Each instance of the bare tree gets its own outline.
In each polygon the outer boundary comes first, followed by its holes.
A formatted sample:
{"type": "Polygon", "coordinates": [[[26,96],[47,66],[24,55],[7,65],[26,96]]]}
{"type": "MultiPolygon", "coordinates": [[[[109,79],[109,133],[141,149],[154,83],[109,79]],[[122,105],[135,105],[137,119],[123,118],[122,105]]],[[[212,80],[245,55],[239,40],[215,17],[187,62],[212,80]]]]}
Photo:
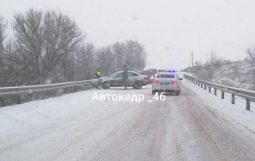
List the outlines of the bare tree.
{"type": "Polygon", "coordinates": [[[41,11],[31,9],[24,14],[19,14],[14,17],[15,21],[13,27],[15,32],[16,40],[16,51],[20,54],[19,61],[23,63],[22,68],[23,75],[27,78],[24,83],[33,84],[44,83],[50,73],[57,65],[62,64],[63,68],[63,72],[66,77],[68,75],[67,71],[69,67],[68,62],[69,58],[68,56],[73,53],[76,49],[78,45],[82,40],[83,36],[81,32],[78,28],[76,24],[67,16],[61,14],[54,11],[48,11],[44,13],[41,11]]]}
{"type": "Polygon", "coordinates": [[[73,61],[75,56],[75,52],[84,38],[84,36],[75,23],[67,16],[51,11],[46,13],[44,19],[44,26],[45,24],[44,33],[44,38],[46,46],[46,50],[45,54],[45,58],[44,60],[47,65],[49,69],[48,72],[52,70],[56,64],[60,61],[62,65],[62,71],[64,76],[68,81],[73,80],[73,65],[72,61],[73,61]]]}
{"type": "Polygon", "coordinates": [[[7,23],[6,22],[1,16],[0,19],[0,86],[3,86],[6,79],[5,80],[6,68],[6,63],[5,65],[6,57],[4,44],[5,38],[5,32],[7,23]]]}
{"type": "MultiPolygon", "coordinates": [[[[4,58],[5,60],[4,53],[4,45],[5,33],[6,25],[3,18],[1,16],[0,19],[0,87],[3,86],[3,85],[5,81],[5,76],[4,78],[5,72],[5,67],[4,62],[5,62],[4,58]]],[[[3,98],[1,96],[0,98],[0,107],[5,105],[5,102],[3,98]]]]}
{"type": "MultiPolygon", "coordinates": [[[[11,67],[13,65],[10,61],[9,56],[10,49],[12,46],[8,44],[11,44],[11,42],[6,43],[5,38],[6,40],[6,35],[5,33],[7,25],[7,21],[4,20],[4,18],[0,17],[0,87],[4,86],[8,86],[15,85],[16,76],[15,78],[13,75],[14,73],[11,67]],[[13,79],[14,77],[15,79],[13,79]]],[[[20,97],[18,96],[0,96],[0,107],[8,105],[14,102],[16,103],[20,103],[20,97]]]]}
{"type": "Polygon", "coordinates": [[[130,69],[135,70],[140,70],[144,68],[146,63],[146,55],[143,47],[138,41],[130,40],[126,42],[127,48],[126,64],[130,69]]]}
{"type": "Polygon", "coordinates": [[[5,36],[5,32],[7,24],[3,17],[0,17],[0,54],[2,54],[4,50],[4,44],[5,36]]]}
{"type": "Polygon", "coordinates": [[[126,55],[127,51],[125,43],[121,42],[118,42],[112,45],[112,51],[114,55],[114,62],[113,62],[115,67],[114,68],[115,71],[119,71],[118,70],[123,68],[123,64],[124,66],[126,62],[127,53],[126,55]]]}
{"type": "Polygon", "coordinates": [[[76,79],[79,80],[90,79],[94,77],[94,73],[96,66],[95,57],[95,48],[91,43],[83,45],[78,49],[77,56],[77,64],[75,73],[76,75],[76,79]]]}
{"type": "Polygon", "coordinates": [[[129,40],[125,42],[118,42],[112,45],[112,50],[114,57],[114,62],[113,62],[115,66],[114,67],[115,70],[119,70],[122,69],[123,65],[125,65],[131,70],[140,70],[144,68],[146,63],[146,55],[145,51],[143,47],[138,41],[133,40],[129,40]]]}
{"type": "Polygon", "coordinates": [[[246,52],[248,57],[248,59],[254,66],[255,62],[255,48],[248,48],[246,52]]]}
{"type": "Polygon", "coordinates": [[[211,65],[214,65],[216,63],[217,59],[215,52],[212,50],[211,52],[211,56],[210,61],[211,65]]]}
{"type": "Polygon", "coordinates": [[[96,68],[103,70],[102,71],[103,75],[108,75],[112,74],[112,73],[114,70],[114,66],[115,66],[113,62],[115,61],[113,61],[115,58],[111,49],[111,46],[107,46],[97,50],[96,53],[96,65],[97,63],[96,68]]]}
{"type": "Polygon", "coordinates": [[[43,34],[42,29],[42,13],[41,11],[37,11],[30,9],[25,15],[19,14],[14,17],[15,21],[13,26],[16,38],[15,46],[17,55],[13,55],[13,56],[17,56],[16,58],[17,64],[20,64],[20,71],[24,77],[24,83],[27,84],[34,83],[38,83],[36,82],[32,82],[34,81],[38,78],[40,78],[41,73],[42,73],[40,68],[41,68],[43,41],[42,34],[43,34]]]}

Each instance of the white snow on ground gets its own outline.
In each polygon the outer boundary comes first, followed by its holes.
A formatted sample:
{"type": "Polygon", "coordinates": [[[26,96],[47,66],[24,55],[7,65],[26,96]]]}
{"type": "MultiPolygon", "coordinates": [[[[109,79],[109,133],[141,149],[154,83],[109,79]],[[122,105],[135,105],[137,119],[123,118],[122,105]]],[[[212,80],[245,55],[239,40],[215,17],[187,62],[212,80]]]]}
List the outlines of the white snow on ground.
{"type": "MultiPolygon", "coordinates": [[[[92,101],[94,93],[101,94],[114,94],[123,93],[123,88],[114,88],[114,90],[91,90],[69,94],[58,97],[43,100],[39,100],[12,106],[5,107],[0,109],[0,153],[5,147],[14,146],[19,143],[27,141],[33,137],[39,136],[43,133],[47,133],[54,130],[54,128],[66,122],[66,123],[74,121],[76,118],[80,118],[81,116],[86,119],[91,119],[102,114],[106,115],[108,111],[113,111],[112,107],[116,104],[121,104],[118,108],[125,108],[124,104],[127,102],[109,101],[92,101]]],[[[135,93],[140,93],[139,90],[127,90],[126,92],[130,94],[135,93]]],[[[145,86],[141,91],[148,89],[151,86],[145,86]]]]}
{"type": "Polygon", "coordinates": [[[236,99],[235,104],[231,104],[231,94],[229,93],[225,93],[225,99],[221,99],[221,91],[217,90],[217,96],[215,96],[213,92],[213,87],[212,89],[212,93],[209,93],[208,88],[205,90],[191,82],[191,81],[186,80],[182,82],[184,83],[183,84],[194,91],[202,100],[207,103],[212,110],[219,113],[223,118],[228,120],[231,122],[235,123],[244,127],[249,130],[253,133],[255,134],[255,103],[251,101],[251,111],[246,111],[246,103],[244,99],[240,97],[236,97],[236,99]]]}
{"type": "MultiPolygon", "coordinates": [[[[159,103],[155,102],[151,103],[144,102],[143,104],[114,101],[108,101],[104,102],[96,101],[91,101],[95,92],[103,94],[117,94],[121,93],[136,94],[144,94],[146,100],[152,98],[150,85],[140,90],[135,90],[131,89],[125,91],[121,88],[116,88],[108,90],[92,90],[84,91],[44,100],[40,100],[3,108],[0,108],[0,160],[9,161],[61,160],[62,161],[78,160],[84,158],[97,158],[102,152],[102,156],[108,156],[110,161],[112,155],[121,156],[127,154],[131,158],[135,158],[136,156],[147,157],[143,155],[139,155],[139,151],[144,152],[151,151],[147,148],[155,147],[151,150],[160,150],[160,146],[161,140],[168,143],[162,146],[168,149],[163,150],[162,157],[169,152],[174,154],[181,152],[178,156],[195,160],[191,157],[199,158],[200,150],[196,141],[190,130],[196,131],[198,129],[189,129],[187,122],[191,120],[184,117],[189,113],[183,114],[183,110],[188,111],[189,107],[188,102],[182,104],[181,100],[185,97],[189,97],[193,90],[198,96],[197,101],[209,105],[204,108],[209,108],[223,118],[236,125],[247,129],[254,134],[255,132],[255,108],[253,103],[251,112],[245,111],[245,103],[242,98],[238,98],[235,105],[230,105],[230,98],[227,93],[225,100],[220,99],[220,93],[216,96],[204,90],[187,80],[183,80],[183,85],[192,90],[177,97],[171,96],[167,97],[167,101],[159,103]],[[159,119],[151,119],[151,118],[159,117],[159,119]],[[153,147],[152,144],[160,144],[153,147]],[[112,147],[116,149],[109,150],[112,147]],[[108,155],[109,151],[113,153],[108,155]],[[128,154],[134,154],[132,157],[128,154]],[[122,138],[130,138],[126,140],[122,138]]],[[[194,114],[198,112],[194,108],[196,103],[192,100],[189,104],[193,105],[194,114]]],[[[217,129],[215,126],[211,129],[217,129]]],[[[201,115],[205,111],[201,111],[201,115]]],[[[151,153],[143,153],[148,155],[151,153]]],[[[199,131],[202,133],[206,131],[199,131]]],[[[197,118],[200,118],[198,114],[197,118]]]]}

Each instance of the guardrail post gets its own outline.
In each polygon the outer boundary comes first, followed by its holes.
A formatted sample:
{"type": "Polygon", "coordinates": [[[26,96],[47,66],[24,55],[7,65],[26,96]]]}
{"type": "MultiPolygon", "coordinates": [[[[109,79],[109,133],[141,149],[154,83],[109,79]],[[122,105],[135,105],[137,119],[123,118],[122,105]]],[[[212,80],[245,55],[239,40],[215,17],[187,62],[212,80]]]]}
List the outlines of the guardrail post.
{"type": "Polygon", "coordinates": [[[222,90],[221,93],[221,99],[224,99],[224,90],[222,90]]]}
{"type": "Polygon", "coordinates": [[[246,110],[249,111],[250,111],[250,99],[248,98],[246,98],[246,110]]]}
{"type": "Polygon", "coordinates": [[[209,86],[209,93],[211,93],[211,86],[209,86]]]}
{"type": "Polygon", "coordinates": [[[207,88],[206,83],[204,86],[204,90],[208,89],[207,88]]]}
{"type": "Polygon", "coordinates": [[[203,84],[201,82],[201,88],[203,88],[203,84]]]}
{"type": "Polygon", "coordinates": [[[235,95],[236,94],[232,93],[231,102],[233,104],[235,104],[235,95]]]}
{"type": "Polygon", "coordinates": [[[214,95],[217,95],[217,90],[218,89],[214,88],[214,95]]]}

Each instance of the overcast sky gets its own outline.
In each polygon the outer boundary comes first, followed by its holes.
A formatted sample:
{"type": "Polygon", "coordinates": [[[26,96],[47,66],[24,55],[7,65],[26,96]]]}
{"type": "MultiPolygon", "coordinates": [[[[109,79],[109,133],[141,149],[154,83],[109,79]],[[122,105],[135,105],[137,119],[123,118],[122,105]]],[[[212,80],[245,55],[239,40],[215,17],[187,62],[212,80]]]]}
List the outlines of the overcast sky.
{"type": "Polygon", "coordinates": [[[81,29],[87,34],[87,40],[99,47],[111,44],[117,41],[124,41],[128,39],[135,39],[143,44],[147,53],[148,59],[147,67],[167,68],[168,67],[180,69],[189,65],[190,56],[190,52],[194,51],[194,60],[204,62],[210,55],[211,51],[215,52],[217,56],[232,60],[245,59],[245,50],[249,47],[255,46],[255,0],[1,0],[0,10],[0,14],[11,22],[14,14],[25,12],[27,9],[32,8],[47,10],[48,9],[55,9],[68,15],[76,21],[81,29]]]}

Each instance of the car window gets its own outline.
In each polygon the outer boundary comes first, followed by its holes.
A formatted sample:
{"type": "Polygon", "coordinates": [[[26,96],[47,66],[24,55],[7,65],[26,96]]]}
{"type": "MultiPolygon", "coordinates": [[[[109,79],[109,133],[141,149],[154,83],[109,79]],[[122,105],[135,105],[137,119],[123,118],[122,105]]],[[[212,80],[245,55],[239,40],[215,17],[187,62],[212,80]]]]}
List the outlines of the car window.
{"type": "Polygon", "coordinates": [[[152,71],[151,69],[151,74],[156,74],[157,72],[157,70],[153,69],[152,71]]]}
{"type": "Polygon", "coordinates": [[[146,75],[150,74],[150,71],[142,71],[141,73],[142,75],[146,75]]]}
{"type": "Polygon", "coordinates": [[[122,77],[122,73],[124,72],[121,72],[119,73],[114,77],[122,77]]]}
{"type": "Polygon", "coordinates": [[[130,73],[129,71],[128,76],[140,76],[138,74],[131,72],[130,73]]]}
{"type": "Polygon", "coordinates": [[[157,78],[175,78],[175,75],[173,74],[159,74],[158,73],[157,78]]]}
{"type": "Polygon", "coordinates": [[[168,72],[168,70],[158,70],[158,72],[168,72]]]}

